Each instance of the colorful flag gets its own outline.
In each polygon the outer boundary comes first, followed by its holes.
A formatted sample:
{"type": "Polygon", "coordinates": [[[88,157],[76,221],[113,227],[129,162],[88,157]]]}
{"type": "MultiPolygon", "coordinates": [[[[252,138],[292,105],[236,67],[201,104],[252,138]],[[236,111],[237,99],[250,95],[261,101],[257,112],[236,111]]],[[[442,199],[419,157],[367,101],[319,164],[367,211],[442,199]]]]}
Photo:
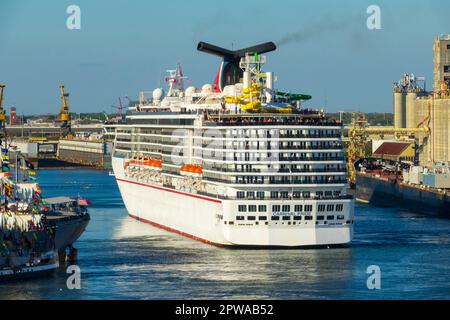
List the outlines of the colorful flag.
{"type": "Polygon", "coordinates": [[[80,197],[79,199],[78,197],[78,206],[89,206],[90,204],[90,202],[85,198],[80,197]]]}

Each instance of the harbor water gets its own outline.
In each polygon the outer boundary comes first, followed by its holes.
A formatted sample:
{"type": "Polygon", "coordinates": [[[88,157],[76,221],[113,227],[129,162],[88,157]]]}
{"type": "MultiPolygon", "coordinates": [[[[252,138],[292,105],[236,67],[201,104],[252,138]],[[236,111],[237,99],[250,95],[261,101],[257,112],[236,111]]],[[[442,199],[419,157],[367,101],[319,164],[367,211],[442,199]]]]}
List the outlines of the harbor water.
{"type": "Polygon", "coordinates": [[[128,217],[114,178],[106,172],[90,170],[52,170],[38,172],[44,196],[69,195],[75,197],[79,194],[89,199],[92,204],[90,208],[91,221],[86,231],[75,246],[79,251],[78,265],[81,271],[81,289],[68,290],[66,283],[68,276],[63,268],[50,277],[26,281],[0,284],[0,299],[448,299],[450,295],[450,221],[413,213],[401,208],[378,208],[358,204],[355,211],[355,235],[353,243],[343,248],[295,250],[249,250],[217,248],[138,222],[128,217]],[[381,289],[369,290],[367,286],[368,266],[379,266],[381,274],[381,289]]]}

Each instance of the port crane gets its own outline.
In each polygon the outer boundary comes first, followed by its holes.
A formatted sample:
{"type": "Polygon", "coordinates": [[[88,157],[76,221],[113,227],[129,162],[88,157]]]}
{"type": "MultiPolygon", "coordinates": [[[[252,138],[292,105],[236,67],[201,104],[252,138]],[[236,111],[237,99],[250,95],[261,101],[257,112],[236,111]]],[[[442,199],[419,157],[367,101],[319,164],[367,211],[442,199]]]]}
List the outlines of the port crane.
{"type": "Polygon", "coordinates": [[[68,139],[72,139],[73,135],[71,125],[70,105],[69,102],[69,93],[67,93],[66,94],[64,85],[60,85],[60,89],[62,104],[59,115],[58,114],[58,119],[61,123],[61,128],[63,129],[62,138],[68,139]]]}
{"type": "Polygon", "coordinates": [[[356,181],[356,171],[354,165],[359,158],[363,158],[367,156],[366,151],[366,145],[371,137],[382,137],[386,135],[393,136],[398,139],[406,137],[408,138],[412,137],[415,141],[417,137],[425,137],[430,135],[430,127],[424,122],[429,122],[429,117],[425,118],[416,128],[403,128],[381,127],[369,127],[365,115],[362,113],[352,113],[352,123],[348,130],[347,162],[349,175],[349,182],[351,186],[354,186],[356,181]]]}

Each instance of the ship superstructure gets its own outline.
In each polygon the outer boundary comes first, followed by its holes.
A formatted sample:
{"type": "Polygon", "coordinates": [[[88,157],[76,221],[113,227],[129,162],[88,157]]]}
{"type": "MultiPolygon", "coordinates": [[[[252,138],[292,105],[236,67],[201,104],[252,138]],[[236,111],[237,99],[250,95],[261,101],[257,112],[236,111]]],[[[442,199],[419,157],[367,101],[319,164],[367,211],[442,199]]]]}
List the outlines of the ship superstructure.
{"type": "Polygon", "coordinates": [[[301,101],[311,99],[308,95],[279,92],[274,87],[274,73],[261,71],[267,57],[261,54],[275,50],[275,44],[269,43],[236,51],[228,50],[201,42],[198,50],[215,54],[223,58],[215,84],[206,84],[200,89],[193,87],[184,88],[185,78],[179,65],[176,70],[170,70],[166,81],[170,86],[166,94],[162,88],[140,94],[140,102],[129,109],[125,123],[114,125],[116,138],[112,160],[113,170],[130,217],[209,243],[227,246],[315,246],[343,244],[352,241],[353,227],[353,198],[346,194],[347,172],[341,137],[341,123],[326,117],[322,111],[301,108],[301,101]]]}

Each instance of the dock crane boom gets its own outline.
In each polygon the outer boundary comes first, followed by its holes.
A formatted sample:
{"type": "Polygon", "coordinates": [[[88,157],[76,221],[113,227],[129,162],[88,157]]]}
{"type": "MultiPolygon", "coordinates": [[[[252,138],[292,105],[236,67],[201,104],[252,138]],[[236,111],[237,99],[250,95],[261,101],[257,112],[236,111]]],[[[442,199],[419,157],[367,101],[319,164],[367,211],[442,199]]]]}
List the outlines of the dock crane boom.
{"type": "Polygon", "coordinates": [[[60,112],[58,116],[58,121],[62,122],[61,126],[64,130],[62,136],[64,138],[68,139],[72,139],[73,137],[71,126],[70,106],[69,101],[69,93],[67,93],[66,94],[64,85],[60,85],[60,90],[61,94],[62,104],[60,112]]]}

